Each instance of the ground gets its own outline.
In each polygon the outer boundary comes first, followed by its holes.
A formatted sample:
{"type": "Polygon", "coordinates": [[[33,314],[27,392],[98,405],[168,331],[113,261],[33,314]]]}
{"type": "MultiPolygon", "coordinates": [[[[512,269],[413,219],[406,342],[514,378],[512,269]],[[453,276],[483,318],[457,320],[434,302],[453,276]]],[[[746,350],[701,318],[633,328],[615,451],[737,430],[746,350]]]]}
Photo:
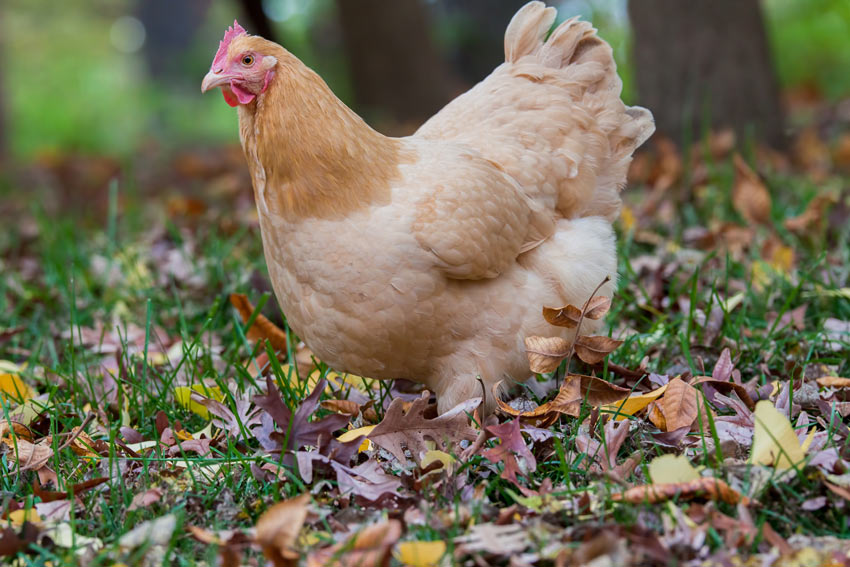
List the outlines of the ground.
{"type": "Polygon", "coordinates": [[[850,373],[849,137],[831,122],[829,128],[804,127],[789,152],[769,151],[723,132],[708,136],[684,154],[658,139],[635,160],[619,228],[620,276],[614,301],[549,313],[558,324],[576,324],[584,317],[605,317],[608,340],[587,338],[580,344],[534,346],[530,362],[553,372],[511,391],[498,415],[481,424],[473,400],[449,417],[434,418],[432,404],[409,384],[384,383],[330,372],[288,330],[270,292],[250,190],[239,148],[185,152],[162,159],[156,151],[137,156],[131,168],[105,157],[52,154],[4,182],[3,214],[16,221],[0,234],[0,389],[3,393],[0,441],[1,554],[21,565],[154,565],[241,564],[308,565],[848,565],[848,428],[850,373]]]}

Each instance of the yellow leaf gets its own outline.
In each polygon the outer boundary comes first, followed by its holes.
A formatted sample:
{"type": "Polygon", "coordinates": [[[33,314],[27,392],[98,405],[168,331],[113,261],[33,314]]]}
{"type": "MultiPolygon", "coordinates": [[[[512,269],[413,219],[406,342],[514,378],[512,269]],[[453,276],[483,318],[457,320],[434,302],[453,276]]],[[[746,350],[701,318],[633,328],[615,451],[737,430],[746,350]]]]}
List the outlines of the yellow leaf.
{"type": "Polygon", "coordinates": [[[398,561],[410,567],[436,567],[446,551],[446,544],[442,541],[410,541],[398,543],[397,550],[394,556],[398,561]]]}
{"type": "Polygon", "coordinates": [[[766,400],[762,400],[757,403],[754,415],[755,421],[755,427],[751,454],[749,463],[776,467],[781,470],[787,469],[803,461],[805,457],[805,450],[801,445],[788,418],[778,411],[772,403],[766,400]]]}
{"type": "MultiPolygon", "coordinates": [[[[368,436],[377,425],[370,425],[347,431],[338,437],[338,441],[343,442],[343,443],[352,441],[362,436],[368,436]]],[[[362,452],[373,449],[373,443],[366,437],[357,451],[362,452]]]]}
{"type": "Polygon", "coordinates": [[[665,454],[654,459],[649,464],[649,476],[654,484],[683,483],[695,481],[701,478],[698,472],[684,455],[665,454]]]}
{"type": "Polygon", "coordinates": [[[659,398],[667,389],[667,384],[653,391],[648,393],[630,396],[622,401],[611,404],[605,405],[600,408],[603,412],[618,414],[615,419],[619,421],[635,414],[645,408],[652,402],[659,398]]]}
{"type": "Polygon", "coordinates": [[[429,450],[424,453],[419,466],[423,469],[427,468],[431,465],[436,462],[442,463],[442,468],[450,474],[452,470],[453,466],[456,461],[453,456],[443,451],[437,450],[429,450]]]}
{"type": "Polygon", "coordinates": [[[193,391],[198,393],[205,397],[213,399],[217,401],[222,401],[225,397],[218,386],[208,387],[202,384],[195,384],[190,387],[181,386],[175,388],[175,399],[180,406],[191,411],[204,419],[210,419],[210,414],[206,407],[200,403],[192,399],[191,395],[193,391]]]}
{"type": "Polygon", "coordinates": [[[26,522],[38,524],[42,521],[35,509],[31,508],[29,509],[19,509],[9,513],[8,515],[8,519],[13,526],[21,527],[26,522]]]}
{"type": "Polygon", "coordinates": [[[26,366],[19,366],[9,361],[0,360],[0,400],[7,402],[23,403],[32,398],[37,394],[20,378],[19,374],[26,366]]]}
{"type": "Polygon", "coordinates": [[[635,228],[636,224],[636,218],[634,213],[632,209],[628,206],[623,206],[621,209],[620,220],[624,231],[629,232],[635,228]]]}

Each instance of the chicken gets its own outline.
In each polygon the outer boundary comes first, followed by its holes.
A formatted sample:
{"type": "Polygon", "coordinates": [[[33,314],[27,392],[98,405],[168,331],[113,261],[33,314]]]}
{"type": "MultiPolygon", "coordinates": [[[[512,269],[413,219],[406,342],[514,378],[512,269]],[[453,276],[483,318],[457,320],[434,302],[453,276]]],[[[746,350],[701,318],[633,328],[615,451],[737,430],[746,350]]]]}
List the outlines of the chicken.
{"type": "MultiPolygon", "coordinates": [[[[494,409],[493,387],[502,380],[521,381],[531,377],[523,340],[531,335],[570,337],[574,331],[550,326],[540,314],[543,305],[583,304],[606,276],[613,278],[600,292],[611,296],[617,267],[613,222],[620,212],[620,196],[633,151],[654,132],[652,116],[645,108],[624,106],[611,50],[588,23],[570,18],[550,32],[557,13],[540,2],[530,2],[514,16],[505,33],[505,62],[474,88],[454,100],[407,138],[390,138],[376,132],[333,94],[321,78],[280,45],[246,33],[237,23],[227,30],[201,91],[220,87],[227,102],[238,110],[240,137],[252,178],[269,276],[288,324],[319,358],[337,370],[380,379],[403,378],[421,383],[436,394],[441,413],[472,397],[485,396],[485,412],[494,409]]],[[[592,331],[600,322],[585,320],[583,332],[592,331]]]]}

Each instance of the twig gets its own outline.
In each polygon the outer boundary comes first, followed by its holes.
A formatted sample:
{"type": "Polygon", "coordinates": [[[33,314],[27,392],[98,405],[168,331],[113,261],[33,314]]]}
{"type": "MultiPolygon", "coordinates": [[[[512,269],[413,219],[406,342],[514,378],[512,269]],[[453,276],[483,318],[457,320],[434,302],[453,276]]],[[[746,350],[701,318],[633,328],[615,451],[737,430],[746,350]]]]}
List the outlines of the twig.
{"type": "Polygon", "coordinates": [[[601,287],[610,281],[610,276],[606,275],[604,279],[597,286],[592,293],[583,306],[574,337],[571,346],[569,354],[566,359],[565,369],[568,375],[575,350],[575,345],[580,335],[581,328],[585,315],[587,309],[591,300],[594,298],[601,287]]]}
{"type": "Polygon", "coordinates": [[[77,430],[69,434],[70,436],[63,444],[58,447],[57,453],[68,447],[78,438],[80,434],[84,432],[85,427],[94,419],[95,415],[93,412],[89,412],[84,420],[77,430]]]}

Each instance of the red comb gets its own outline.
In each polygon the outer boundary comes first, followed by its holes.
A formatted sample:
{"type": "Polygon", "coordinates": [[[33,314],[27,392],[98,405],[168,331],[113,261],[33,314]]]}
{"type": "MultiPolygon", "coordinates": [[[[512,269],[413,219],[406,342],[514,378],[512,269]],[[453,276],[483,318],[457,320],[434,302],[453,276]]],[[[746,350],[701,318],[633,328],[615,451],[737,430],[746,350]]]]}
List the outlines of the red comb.
{"type": "Polygon", "coordinates": [[[213,63],[213,68],[218,68],[222,67],[227,55],[228,48],[232,40],[240,35],[247,34],[246,30],[240,26],[235,19],[233,25],[226,30],[223,40],[219,44],[219,48],[215,56],[213,63]]]}

